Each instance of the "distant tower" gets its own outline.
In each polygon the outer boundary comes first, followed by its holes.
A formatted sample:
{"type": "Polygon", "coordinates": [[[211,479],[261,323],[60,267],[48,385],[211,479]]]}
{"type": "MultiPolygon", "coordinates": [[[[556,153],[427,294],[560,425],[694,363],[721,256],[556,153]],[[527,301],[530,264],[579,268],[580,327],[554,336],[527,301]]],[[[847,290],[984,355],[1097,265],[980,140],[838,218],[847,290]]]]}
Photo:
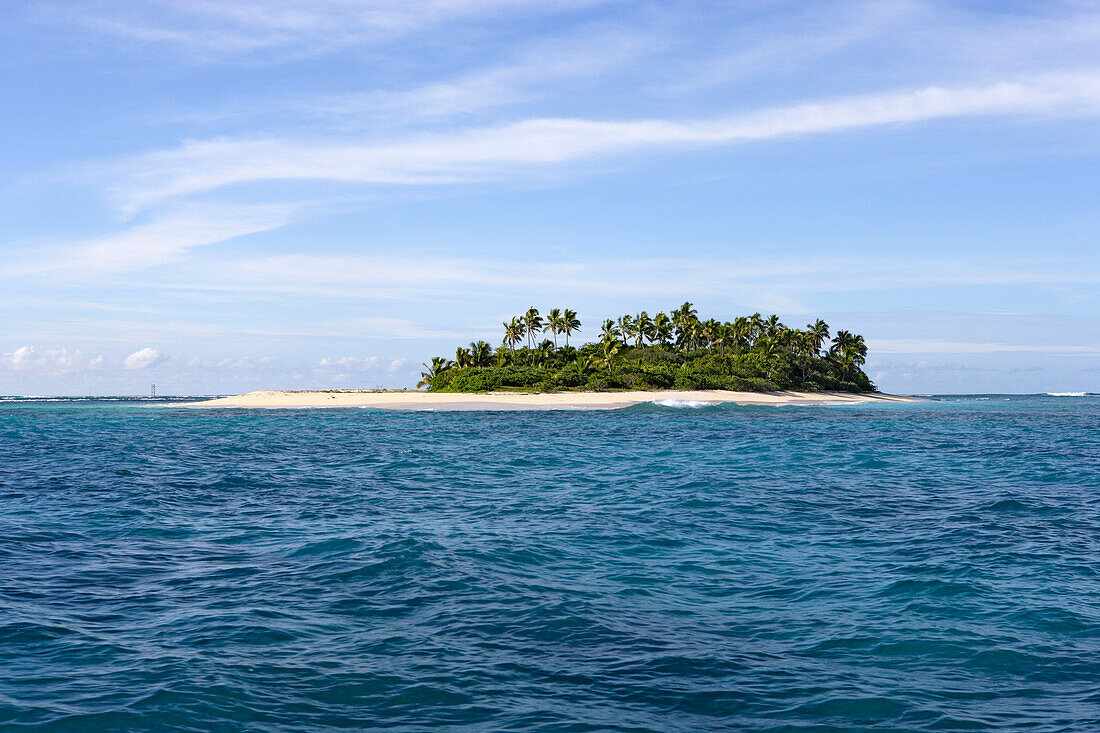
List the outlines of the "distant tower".
{"type": "Polygon", "coordinates": [[[155,398],[156,397],[156,393],[155,384],[151,384],[150,396],[151,398],[155,398]]]}

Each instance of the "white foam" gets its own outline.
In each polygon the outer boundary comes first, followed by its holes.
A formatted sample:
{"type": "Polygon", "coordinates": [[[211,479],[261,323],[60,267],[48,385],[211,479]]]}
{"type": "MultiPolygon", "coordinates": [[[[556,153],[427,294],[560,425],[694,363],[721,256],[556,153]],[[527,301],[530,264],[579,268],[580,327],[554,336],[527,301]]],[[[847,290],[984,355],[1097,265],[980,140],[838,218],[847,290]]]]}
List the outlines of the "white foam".
{"type": "Polygon", "coordinates": [[[664,400],[657,400],[653,402],[655,404],[667,407],[678,408],[700,408],[713,406],[715,403],[705,401],[691,400],[666,399],[664,400]]]}
{"type": "Polygon", "coordinates": [[[1088,394],[1085,392],[1049,392],[1045,394],[1049,396],[1064,397],[1083,397],[1088,394]]]}

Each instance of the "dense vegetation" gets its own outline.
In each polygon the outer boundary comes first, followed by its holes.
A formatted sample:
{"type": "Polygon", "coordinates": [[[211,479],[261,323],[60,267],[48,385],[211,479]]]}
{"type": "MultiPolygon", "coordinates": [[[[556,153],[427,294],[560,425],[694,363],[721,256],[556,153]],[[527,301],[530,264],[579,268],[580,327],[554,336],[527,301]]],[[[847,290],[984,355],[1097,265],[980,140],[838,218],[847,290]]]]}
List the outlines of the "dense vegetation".
{"type": "Polygon", "coordinates": [[[570,346],[568,338],[582,326],[574,311],[555,308],[543,316],[534,308],[504,324],[504,338],[497,350],[483,340],[458,348],[453,360],[437,356],[425,367],[419,387],[427,386],[432,392],[476,392],[501,390],[554,391],[588,390],[721,389],[748,391],[798,390],[872,391],[873,385],[861,368],[867,352],[863,337],[841,330],[830,340],[829,326],[820,319],[803,329],[787,328],[773,315],[765,319],[758,314],[729,321],[700,320],[691,302],[669,313],[627,315],[603,323],[600,339],[579,347],[570,346]]]}

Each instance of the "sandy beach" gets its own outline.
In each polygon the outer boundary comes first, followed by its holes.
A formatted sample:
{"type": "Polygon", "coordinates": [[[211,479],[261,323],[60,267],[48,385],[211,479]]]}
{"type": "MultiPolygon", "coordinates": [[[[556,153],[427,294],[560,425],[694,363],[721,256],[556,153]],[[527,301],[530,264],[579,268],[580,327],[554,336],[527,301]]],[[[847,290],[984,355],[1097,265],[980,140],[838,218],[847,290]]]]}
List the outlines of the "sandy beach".
{"type": "Polygon", "coordinates": [[[235,396],[181,404],[186,407],[201,408],[371,408],[417,410],[493,410],[614,409],[647,402],[677,406],[699,406],[725,403],[766,406],[848,404],[915,401],[911,398],[878,393],[796,392],[670,391],[540,393],[437,393],[413,391],[289,391],[265,390],[235,396]]]}

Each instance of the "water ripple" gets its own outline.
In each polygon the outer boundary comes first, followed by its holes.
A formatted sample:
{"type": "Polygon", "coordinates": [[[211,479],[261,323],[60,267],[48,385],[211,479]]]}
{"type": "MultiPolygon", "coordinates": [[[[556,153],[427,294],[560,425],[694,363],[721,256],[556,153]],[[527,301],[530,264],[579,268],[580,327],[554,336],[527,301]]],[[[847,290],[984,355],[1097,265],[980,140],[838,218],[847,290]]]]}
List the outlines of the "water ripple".
{"type": "Polygon", "coordinates": [[[646,405],[610,412],[418,413],[349,410],[188,412],[126,403],[3,401],[0,412],[0,727],[6,730],[427,730],[957,730],[1090,731],[1100,714],[1100,398],[1034,397],[794,410],[646,405]]]}

